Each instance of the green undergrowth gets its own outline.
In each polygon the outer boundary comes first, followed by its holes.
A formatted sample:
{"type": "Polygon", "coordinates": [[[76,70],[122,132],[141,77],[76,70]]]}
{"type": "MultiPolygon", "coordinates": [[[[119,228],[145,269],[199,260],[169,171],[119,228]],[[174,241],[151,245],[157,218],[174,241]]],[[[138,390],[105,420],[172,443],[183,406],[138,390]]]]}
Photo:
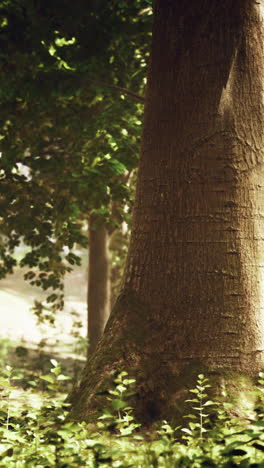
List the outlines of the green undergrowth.
{"type": "Polygon", "coordinates": [[[144,430],[133,418],[133,409],[128,405],[129,398],[133,393],[134,380],[124,371],[115,377],[112,387],[107,391],[108,406],[94,425],[70,420],[69,406],[65,401],[65,389],[70,378],[63,374],[61,364],[52,358],[49,371],[32,380],[27,381],[27,388],[22,387],[24,369],[16,369],[6,366],[1,370],[0,386],[0,467],[14,468],[47,467],[70,468],[74,467],[159,468],[188,467],[264,467],[264,374],[260,374],[258,387],[256,389],[258,405],[248,409],[247,417],[243,421],[232,415],[232,405],[226,400],[213,401],[208,398],[209,381],[203,374],[199,374],[196,387],[190,390],[189,406],[190,410],[184,427],[171,427],[165,420],[154,429],[144,430]]]}

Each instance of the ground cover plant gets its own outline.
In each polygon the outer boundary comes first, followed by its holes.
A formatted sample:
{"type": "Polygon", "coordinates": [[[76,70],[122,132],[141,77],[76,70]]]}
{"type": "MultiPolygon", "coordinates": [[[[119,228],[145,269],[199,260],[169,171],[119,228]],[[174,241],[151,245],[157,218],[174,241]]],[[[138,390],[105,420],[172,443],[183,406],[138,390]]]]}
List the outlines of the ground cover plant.
{"type": "Polygon", "coordinates": [[[0,467],[57,467],[66,468],[83,466],[88,467],[115,467],[119,468],[138,467],[162,468],[181,467],[264,467],[264,373],[260,374],[256,389],[257,405],[249,407],[243,420],[232,413],[233,404],[229,402],[227,397],[214,401],[209,398],[210,382],[203,374],[198,375],[196,388],[190,390],[188,402],[190,410],[182,427],[172,427],[165,420],[154,427],[146,428],[135,421],[129,399],[133,392],[134,380],[124,371],[117,375],[108,391],[108,405],[95,423],[78,422],[71,420],[69,404],[65,400],[66,393],[69,389],[70,376],[64,375],[61,364],[54,359],[50,359],[48,372],[43,372],[29,380],[30,369],[22,366],[15,368],[5,365],[1,368],[0,387],[0,467]]]}

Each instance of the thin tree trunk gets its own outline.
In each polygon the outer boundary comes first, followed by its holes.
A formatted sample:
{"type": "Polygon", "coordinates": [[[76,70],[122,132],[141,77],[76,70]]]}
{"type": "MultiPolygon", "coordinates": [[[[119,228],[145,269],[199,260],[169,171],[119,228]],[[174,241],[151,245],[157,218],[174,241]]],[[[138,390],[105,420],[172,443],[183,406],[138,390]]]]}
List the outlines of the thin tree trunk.
{"type": "Polygon", "coordinates": [[[123,284],[122,293],[113,310],[102,341],[93,359],[88,362],[81,384],[74,393],[74,410],[86,418],[101,403],[96,394],[100,386],[107,386],[107,379],[111,380],[114,370],[124,368],[137,377],[137,406],[145,419],[170,418],[181,411],[181,406],[194,375],[202,371],[211,372],[221,375],[224,371],[255,375],[263,366],[264,294],[263,274],[264,256],[264,167],[263,163],[264,141],[263,134],[264,122],[263,101],[264,61],[263,6],[252,0],[173,0],[156,0],[152,58],[146,102],[144,130],[130,248],[123,284]]]}
{"type": "Polygon", "coordinates": [[[110,278],[109,255],[109,238],[107,230],[104,225],[98,223],[98,218],[94,215],[89,216],[89,262],[88,285],[88,296],[87,300],[88,310],[88,339],[89,343],[88,354],[93,353],[103,333],[105,325],[108,319],[110,311],[110,278]]]}

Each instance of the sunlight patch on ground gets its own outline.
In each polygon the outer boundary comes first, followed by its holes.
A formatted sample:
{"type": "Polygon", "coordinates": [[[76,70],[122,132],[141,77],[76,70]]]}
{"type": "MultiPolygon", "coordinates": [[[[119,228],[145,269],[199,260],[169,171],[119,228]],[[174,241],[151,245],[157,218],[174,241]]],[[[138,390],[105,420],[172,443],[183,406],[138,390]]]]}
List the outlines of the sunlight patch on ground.
{"type": "Polygon", "coordinates": [[[28,301],[23,298],[8,291],[0,291],[0,306],[1,310],[0,317],[0,334],[2,337],[19,340],[23,340],[34,343],[38,343],[43,338],[43,334],[49,336],[49,340],[52,341],[60,337],[64,342],[68,342],[72,341],[71,333],[72,321],[72,317],[69,311],[73,310],[79,313],[83,326],[80,331],[81,336],[86,336],[86,304],[78,301],[67,301],[65,311],[58,313],[55,328],[44,326],[40,329],[37,325],[36,319],[34,315],[30,310],[33,304],[31,297],[28,301]]]}
{"type": "Polygon", "coordinates": [[[0,281],[0,337],[14,341],[22,341],[34,345],[39,343],[44,340],[50,345],[55,345],[60,348],[73,343],[75,339],[72,335],[72,329],[73,321],[79,321],[83,326],[77,331],[81,337],[86,337],[87,329],[87,304],[86,306],[87,276],[86,267],[77,267],[71,273],[66,275],[65,280],[65,309],[57,313],[55,327],[44,325],[38,326],[36,317],[31,309],[35,299],[41,301],[45,300],[47,294],[40,289],[31,285],[24,280],[24,274],[26,270],[16,268],[13,274],[8,276],[0,281]],[[71,314],[73,311],[77,313],[77,317],[71,314]]]}

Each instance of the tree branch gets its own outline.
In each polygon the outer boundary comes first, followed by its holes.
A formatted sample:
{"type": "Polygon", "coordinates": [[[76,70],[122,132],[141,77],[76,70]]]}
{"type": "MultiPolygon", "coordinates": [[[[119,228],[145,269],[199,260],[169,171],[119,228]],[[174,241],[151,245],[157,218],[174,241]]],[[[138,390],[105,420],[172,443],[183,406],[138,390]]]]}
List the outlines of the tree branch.
{"type": "Polygon", "coordinates": [[[114,85],[111,85],[93,80],[88,79],[87,81],[94,84],[94,85],[99,86],[101,87],[115,90],[130,96],[137,100],[141,102],[143,102],[145,101],[144,97],[125,88],[114,85]]]}

